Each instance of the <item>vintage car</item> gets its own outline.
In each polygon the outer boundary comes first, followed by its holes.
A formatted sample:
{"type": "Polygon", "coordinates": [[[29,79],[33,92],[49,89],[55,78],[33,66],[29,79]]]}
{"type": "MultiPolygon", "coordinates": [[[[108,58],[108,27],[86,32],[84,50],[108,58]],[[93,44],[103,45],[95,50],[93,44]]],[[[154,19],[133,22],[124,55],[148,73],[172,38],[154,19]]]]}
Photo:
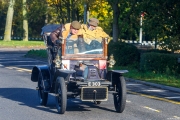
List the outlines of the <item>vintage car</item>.
{"type": "MultiPolygon", "coordinates": [[[[104,38],[100,41],[93,40],[92,44],[86,44],[86,49],[83,51],[81,51],[78,45],[78,41],[68,40],[69,41],[63,40],[62,45],[58,46],[54,45],[51,41],[49,37],[51,30],[47,31],[44,30],[42,33],[43,39],[46,46],[47,47],[48,63],[47,65],[35,66],[33,67],[31,77],[31,81],[37,82],[37,86],[39,101],[41,105],[46,105],[48,100],[48,93],[54,93],[56,100],[56,106],[58,113],[63,114],[65,113],[67,104],[67,99],[71,99],[74,98],[79,99],[83,101],[88,101],[96,103],[94,104],[99,104],[103,101],[108,101],[108,95],[111,94],[113,95],[115,109],[118,113],[122,113],[124,111],[126,102],[126,86],[125,79],[122,74],[128,72],[128,70],[111,70],[113,69],[108,70],[108,66],[112,67],[116,63],[112,56],[108,60],[107,49],[108,39],[104,38]]],[[[79,37],[83,40],[82,36],[79,37]]]]}

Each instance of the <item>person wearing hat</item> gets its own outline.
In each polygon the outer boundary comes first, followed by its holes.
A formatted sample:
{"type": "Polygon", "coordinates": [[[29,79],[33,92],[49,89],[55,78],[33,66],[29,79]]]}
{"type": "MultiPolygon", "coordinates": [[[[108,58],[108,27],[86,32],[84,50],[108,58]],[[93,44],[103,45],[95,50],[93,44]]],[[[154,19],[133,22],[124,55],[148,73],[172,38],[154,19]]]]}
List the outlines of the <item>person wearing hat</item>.
{"type": "MultiPolygon", "coordinates": [[[[75,44],[73,43],[76,43],[78,50],[78,52],[84,52],[85,50],[84,42],[82,38],[79,38],[80,35],[82,35],[82,33],[80,29],[81,29],[81,24],[77,21],[73,21],[73,22],[65,24],[66,25],[62,25],[50,34],[50,37],[52,41],[55,45],[60,45],[62,42],[62,40],[66,39],[66,54],[74,54],[74,46],[75,44]]],[[[76,51],[77,53],[77,50],[76,51]]]]}
{"type": "Polygon", "coordinates": [[[88,25],[88,29],[92,31],[95,30],[99,23],[99,20],[95,18],[90,18],[92,19],[89,19],[88,25]]]}
{"type": "Polygon", "coordinates": [[[60,27],[53,31],[50,35],[50,37],[53,43],[56,44],[61,44],[62,39],[66,39],[77,40],[78,36],[77,37],[80,27],[81,29],[81,24],[77,21],[73,21],[73,22],[65,24],[66,25],[61,24],[63,25],[60,25],[60,27]]]}
{"type": "Polygon", "coordinates": [[[90,49],[88,50],[102,48],[101,41],[102,43],[102,38],[109,38],[109,35],[104,32],[102,28],[98,26],[99,22],[99,20],[95,18],[90,18],[88,24],[86,25],[87,24],[82,24],[81,26],[83,33],[83,37],[86,44],[85,47],[86,45],[86,49],[90,49]]]}

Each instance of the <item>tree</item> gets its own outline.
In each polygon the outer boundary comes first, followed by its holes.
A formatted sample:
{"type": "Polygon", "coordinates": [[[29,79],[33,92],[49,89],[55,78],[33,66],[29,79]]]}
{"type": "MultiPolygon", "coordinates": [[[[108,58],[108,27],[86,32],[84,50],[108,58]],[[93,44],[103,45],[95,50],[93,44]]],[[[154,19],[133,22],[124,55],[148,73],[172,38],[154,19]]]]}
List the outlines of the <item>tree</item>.
{"type": "Polygon", "coordinates": [[[28,41],[28,26],[27,13],[27,5],[26,0],[23,0],[23,8],[22,6],[23,10],[23,41],[28,41]]]}
{"type": "MultiPolygon", "coordinates": [[[[46,1],[34,0],[28,0],[26,1],[27,3],[27,16],[26,16],[28,20],[28,33],[30,34],[27,34],[31,37],[40,37],[40,34],[42,30],[41,29],[46,23],[45,24],[46,16],[47,6],[46,1]]],[[[50,17],[47,18],[50,19],[50,17]]],[[[21,10],[22,12],[22,9],[21,10]]]]}
{"type": "Polygon", "coordinates": [[[7,13],[6,22],[4,36],[4,41],[11,41],[11,37],[12,23],[14,11],[14,6],[15,0],[10,0],[9,3],[8,12],[7,13]]]}
{"type": "Polygon", "coordinates": [[[51,19],[50,23],[64,23],[62,24],[73,21],[74,20],[79,20],[77,21],[81,20],[80,15],[80,14],[83,15],[80,13],[79,12],[79,8],[81,8],[82,4],[81,6],[81,1],[77,0],[73,1],[75,0],[46,0],[49,7],[47,8],[52,12],[49,12],[49,16],[51,19]]]}
{"type": "Polygon", "coordinates": [[[120,13],[119,8],[119,0],[112,0],[114,1],[110,2],[113,9],[113,40],[115,43],[118,39],[119,28],[118,25],[118,21],[120,13]]]}
{"type": "Polygon", "coordinates": [[[3,36],[4,34],[5,25],[7,13],[8,3],[4,1],[6,0],[1,0],[0,3],[0,21],[1,19],[0,26],[0,36],[3,36]]]}
{"type": "Polygon", "coordinates": [[[164,49],[174,51],[179,50],[180,48],[179,43],[180,45],[180,24],[179,20],[180,14],[180,1],[174,0],[153,0],[149,1],[145,0],[142,0],[140,3],[140,8],[146,12],[145,18],[144,21],[144,29],[152,38],[152,40],[154,40],[164,49]]]}

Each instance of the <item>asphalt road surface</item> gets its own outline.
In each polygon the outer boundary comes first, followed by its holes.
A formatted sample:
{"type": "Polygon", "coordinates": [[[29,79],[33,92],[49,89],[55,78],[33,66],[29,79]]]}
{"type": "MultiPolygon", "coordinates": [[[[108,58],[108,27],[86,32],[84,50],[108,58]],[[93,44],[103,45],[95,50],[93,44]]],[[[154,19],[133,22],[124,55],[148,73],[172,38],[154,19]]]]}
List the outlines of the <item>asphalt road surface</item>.
{"type": "Polygon", "coordinates": [[[37,92],[35,89],[38,83],[30,81],[32,67],[36,65],[41,65],[46,64],[46,61],[41,61],[36,59],[26,58],[22,56],[28,51],[20,51],[0,50],[0,120],[58,120],[56,119],[63,120],[180,120],[180,93],[155,88],[141,84],[132,82],[126,82],[127,86],[127,98],[125,111],[122,113],[116,113],[114,108],[113,99],[111,94],[109,94],[109,98],[107,102],[103,102],[99,105],[96,105],[92,102],[83,102],[78,99],[69,99],[67,103],[67,108],[65,114],[61,115],[57,113],[55,106],[55,99],[53,94],[49,94],[47,106],[40,106],[39,104],[37,92]]]}

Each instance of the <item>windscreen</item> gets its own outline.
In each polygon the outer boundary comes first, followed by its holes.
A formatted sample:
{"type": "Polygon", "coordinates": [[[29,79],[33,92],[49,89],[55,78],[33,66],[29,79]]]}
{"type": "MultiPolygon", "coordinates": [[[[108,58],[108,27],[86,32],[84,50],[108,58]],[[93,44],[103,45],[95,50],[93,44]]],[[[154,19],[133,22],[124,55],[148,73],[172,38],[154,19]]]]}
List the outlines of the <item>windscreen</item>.
{"type": "Polygon", "coordinates": [[[76,40],[67,40],[66,42],[65,53],[68,54],[103,54],[103,47],[102,40],[92,40],[88,43],[80,39],[76,40]]]}

